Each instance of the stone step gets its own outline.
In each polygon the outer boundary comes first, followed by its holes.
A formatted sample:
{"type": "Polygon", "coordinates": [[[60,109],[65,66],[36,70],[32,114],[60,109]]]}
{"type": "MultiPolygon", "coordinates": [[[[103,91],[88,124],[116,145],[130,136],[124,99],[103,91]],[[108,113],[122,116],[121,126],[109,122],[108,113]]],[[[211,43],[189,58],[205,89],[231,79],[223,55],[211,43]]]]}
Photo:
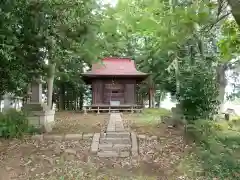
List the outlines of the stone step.
{"type": "Polygon", "coordinates": [[[112,148],[114,150],[119,152],[122,151],[130,151],[131,149],[131,145],[129,144],[114,144],[112,148]]]}
{"type": "Polygon", "coordinates": [[[99,144],[98,149],[100,151],[112,151],[113,149],[113,144],[111,143],[101,143],[103,144],[99,144]]]}
{"type": "Polygon", "coordinates": [[[123,157],[121,158],[129,157],[130,156],[130,152],[128,151],[116,152],[118,151],[112,151],[108,150],[110,151],[100,151],[97,153],[98,157],[106,157],[104,158],[108,157],[110,158],[113,157],[123,157]]]}
{"type": "Polygon", "coordinates": [[[115,151],[99,151],[97,154],[97,156],[102,157],[119,157],[119,153],[115,151]]]}
{"type": "Polygon", "coordinates": [[[119,153],[119,157],[126,158],[124,157],[129,157],[130,156],[130,152],[128,151],[123,151],[119,153]]]}
{"type": "Polygon", "coordinates": [[[130,138],[130,133],[128,132],[107,132],[105,137],[110,138],[130,138]]]}
{"type": "Polygon", "coordinates": [[[124,131],[124,128],[122,127],[116,127],[115,130],[116,132],[120,132],[124,131]]]}
{"type": "Polygon", "coordinates": [[[100,151],[113,151],[111,150],[119,152],[124,151],[130,151],[131,149],[131,145],[129,144],[117,144],[108,143],[104,144],[99,144],[98,149],[100,151]]]}
{"type": "Polygon", "coordinates": [[[131,144],[131,142],[130,138],[113,138],[107,137],[103,137],[101,138],[100,139],[100,144],[102,144],[106,143],[107,145],[107,143],[120,144],[131,144]]]}

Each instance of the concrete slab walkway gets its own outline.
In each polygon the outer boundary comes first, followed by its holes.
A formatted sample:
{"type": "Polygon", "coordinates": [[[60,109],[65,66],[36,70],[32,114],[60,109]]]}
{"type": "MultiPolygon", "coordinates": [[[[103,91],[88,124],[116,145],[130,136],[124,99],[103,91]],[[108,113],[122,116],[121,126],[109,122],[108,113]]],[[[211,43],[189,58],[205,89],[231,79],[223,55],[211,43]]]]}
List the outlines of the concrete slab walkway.
{"type": "Polygon", "coordinates": [[[98,153],[96,154],[100,157],[128,157],[131,155],[136,156],[138,155],[138,151],[137,138],[135,134],[136,133],[132,133],[125,131],[123,123],[122,118],[120,113],[112,113],[111,112],[110,117],[108,124],[106,133],[102,134],[103,135],[97,134],[95,134],[93,138],[92,146],[91,151],[94,153],[98,153]]]}

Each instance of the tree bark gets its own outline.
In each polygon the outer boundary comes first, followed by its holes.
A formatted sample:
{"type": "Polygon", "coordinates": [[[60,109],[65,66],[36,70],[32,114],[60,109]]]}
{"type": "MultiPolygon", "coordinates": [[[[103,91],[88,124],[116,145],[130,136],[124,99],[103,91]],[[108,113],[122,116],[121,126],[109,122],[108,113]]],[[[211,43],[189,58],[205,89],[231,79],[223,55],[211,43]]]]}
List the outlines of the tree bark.
{"type": "Polygon", "coordinates": [[[152,90],[152,108],[155,108],[155,103],[156,105],[155,101],[156,103],[155,94],[155,90],[152,90]]]}
{"type": "Polygon", "coordinates": [[[48,75],[47,86],[48,84],[47,99],[47,103],[48,107],[52,109],[52,105],[53,93],[53,85],[54,81],[55,71],[56,64],[54,62],[53,64],[49,64],[48,75]]]}
{"type": "Polygon", "coordinates": [[[224,104],[225,90],[227,83],[226,75],[225,73],[226,69],[226,65],[224,64],[220,65],[219,65],[217,69],[218,80],[219,86],[219,91],[218,100],[220,104],[219,107],[219,112],[223,112],[224,104]]]}
{"type": "Polygon", "coordinates": [[[59,109],[61,110],[65,110],[65,86],[64,82],[61,82],[60,87],[59,103],[59,109]]]}
{"type": "Polygon", "coordinates": [[[240,27],[240,0],[227,0],[229,5],[230,6],[232,10],[232,14],[236,21],[239,27],[240,27]]]}
{"type": "Polygon", "coordinates": [[[164,93],[160,92],[158,100],[158,108],[161,108],[161,104],[162,94],[164,93]]]}
{"type": "Polygon", "coordinates": [[[80,110],[82,110],[83,109],[84,97],[83,93],[81,91],[79,102],[80,100],[79,105],[80,110]]]}
{"type": "Polygon", "coordinates": [[[154,98],[153,92],[153,88],[149,88],[149,108],[153,108],[153,96],[154,98]]]}
{"type": "Polygon", "coordinates": [[[158,107],[159,108],[161,108],[161,96],[159,96],[158,107]]]}

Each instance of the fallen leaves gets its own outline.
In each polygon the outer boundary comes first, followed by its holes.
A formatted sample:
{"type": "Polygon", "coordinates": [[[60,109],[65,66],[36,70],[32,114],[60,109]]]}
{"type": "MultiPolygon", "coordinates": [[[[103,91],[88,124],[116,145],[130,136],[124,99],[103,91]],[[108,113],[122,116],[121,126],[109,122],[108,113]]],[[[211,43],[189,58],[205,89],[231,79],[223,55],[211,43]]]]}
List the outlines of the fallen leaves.
{"type": "Polygon", "coordinates": [[[55,126],[52,132],[50,133],[55,134],[60,134],[79,133],[83,133],[81,132],[88,133],[101,132],[101,129],[104,129],[105,126],[108,121],[109,115],[107,114],[100,114],[98,115],[94,114],[90,114],[84,115],[80,113],[64,112],[57,112],[55,116],[56,121],[55,126]]]}
{"type": "MultiPolygon", "coordinates": [[[[2,143],[1,148],[0,164],[9,170],[4,169],[5,175],[0,174],[7,180],[9,175],[15,173],[14,177],[17,177],[18,180],[38,180],[43,179],[58,180],[64,177],[64,180],[77,179],[97,179],[101,180],[105,179],[110,180],[130,180],[161,179],[159,180],[170,179],[175,179],[185,177],[177,171],[175,169],[187,148],[184,143],[182,136],[174,129],[168,129],[164,127],[146,127],[142,126],[134,130],[137,131],[144,132],[152,130],[149,134],[151,138],[139,138],[139,155],[136,159],[131,157],[125,158],[101,158],[91,155],[89,151],[91,144],[91,140],[66,140],[60,141],[48,140],[38,141],[30,139],[8,141],[2,143]]],[[[77,121],[87,121],[86,119],[77,119],[80,115],[76,115],[70,113],[66,113],[66,117],[62,117],[57,131],[61,132],[65,132],[69,130],[73,133],[77,133],[76,128],[84,126],[82,122],[78,123],[77,121]],[[70,122],[68,121],[74,122],[70,125],[66,127],[61,127],[70,122]],[[75,129],[71,129],[76,125],[75,129]],[[64,119],[67,121],[63,123],[64,119]],[[71,114],[73,117],[69,117],[71,114]]],[[[90,119],[94,117],[90,124],[88,121],[88,127],[92,124],[94,127],[104,129],[106,122],[92,122],[95,120],[99,120],[99,116],[90,115],[90,119]]],[[[89,118],[87,114],[84,118],[89,118]]]]}

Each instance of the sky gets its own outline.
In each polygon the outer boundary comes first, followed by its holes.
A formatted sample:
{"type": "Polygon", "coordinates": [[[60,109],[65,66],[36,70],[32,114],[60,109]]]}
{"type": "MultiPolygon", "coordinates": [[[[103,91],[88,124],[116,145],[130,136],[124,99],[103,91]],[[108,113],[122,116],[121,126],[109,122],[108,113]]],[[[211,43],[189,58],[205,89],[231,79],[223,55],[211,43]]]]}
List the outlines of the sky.
{"type": "Polygon", "coordinates": [[[112,4],[110,5],[115,6],[118,1],[119,0],[103,0],[101,1],[107,4],[112,4]]]}

